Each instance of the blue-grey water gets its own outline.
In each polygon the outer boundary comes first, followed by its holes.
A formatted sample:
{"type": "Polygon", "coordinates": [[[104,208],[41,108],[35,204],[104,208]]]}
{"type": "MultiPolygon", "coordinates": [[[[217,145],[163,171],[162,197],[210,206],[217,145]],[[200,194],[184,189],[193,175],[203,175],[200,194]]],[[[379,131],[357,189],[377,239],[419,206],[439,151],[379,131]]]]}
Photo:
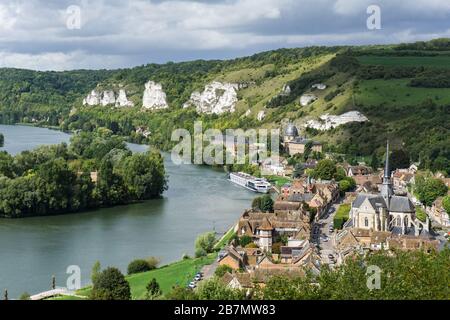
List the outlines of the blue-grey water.
{"type": "MultiPolygon", "coordinates": [[[[195,238],[202,232],[211,231],[223,232],[237,220],[244,209],[249,207],[254,194],[228,182],[223,171],[209,168],[190,165],[175,166],[170,160],[170,155],[164,153],[166,169],[169,176],[169,190],[165,192],[163,199],[147,201],[142,203],[75,214],[12,220],[0,218],[0,292],[7,288],[10,297],[16,298],[25,291],[31,294],[50,289],[51,277],[55,275],[58,286],[65,286],[67,277],[66,270],[69,265],[77,265],[81,268],[83,285],[88,284],[92,265],[99,259],[103,267],[116,266],[125,271],[128,263],[135,258],[154,256],[160,258],[163,264],[178,260],[185,253],[193,255],[195,238]]],[[[5,147],[0,149],[15,154],[24,150],[32,149],[43,144],[54,144],[69,141],[70,135],[58,131],[24,126],[8,126],[0,125],[0,131],[5,137],[5,147]]],[[[129,145],[133,151],[145,151],[147,146],[129,145]]]]}

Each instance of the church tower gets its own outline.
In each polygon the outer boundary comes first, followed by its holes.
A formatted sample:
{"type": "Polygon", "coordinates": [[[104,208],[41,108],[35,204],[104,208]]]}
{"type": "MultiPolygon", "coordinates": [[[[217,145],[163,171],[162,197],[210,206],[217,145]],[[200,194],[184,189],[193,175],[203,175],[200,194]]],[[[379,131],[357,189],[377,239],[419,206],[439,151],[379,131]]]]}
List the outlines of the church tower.
{"type": "Polygon", "coordinates": [[[383,180],[381,188],[381,195],[384,199],[389,210],[389,205],[390,199],[393,194],[393,188],[391,179],[391,175],[389,165],[389,140],[387,143],[386,153],[385,166],[383,180]]]}

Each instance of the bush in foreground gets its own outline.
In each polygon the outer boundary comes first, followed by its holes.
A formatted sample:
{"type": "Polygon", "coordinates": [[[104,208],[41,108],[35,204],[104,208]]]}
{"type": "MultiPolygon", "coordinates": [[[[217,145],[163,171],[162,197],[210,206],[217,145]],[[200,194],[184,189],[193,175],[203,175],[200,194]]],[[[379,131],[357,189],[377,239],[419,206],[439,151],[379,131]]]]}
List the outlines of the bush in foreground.
{"type": "Polygon", "coordinates": [[[126,280],[123,274],[118,269],[113,267],[109,267],[98,274],[93,284],[93,288],[91,294],[91,298],[94,300],[131,300],[131,293],[129,284],[126,280]]]}

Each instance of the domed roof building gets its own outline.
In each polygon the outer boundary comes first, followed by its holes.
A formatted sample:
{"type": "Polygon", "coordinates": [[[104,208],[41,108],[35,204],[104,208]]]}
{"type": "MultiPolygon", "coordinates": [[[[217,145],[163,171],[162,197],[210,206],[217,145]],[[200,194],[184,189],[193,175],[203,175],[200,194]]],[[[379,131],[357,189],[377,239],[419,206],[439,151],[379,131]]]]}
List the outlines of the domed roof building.
{"type": "Polygon", "coordinates": [[[285,131],[285,136],[288,137],[297,137],[298,135],[298,130],[296,126],[292,123],[290,122],[287,127],[285,131]]]}

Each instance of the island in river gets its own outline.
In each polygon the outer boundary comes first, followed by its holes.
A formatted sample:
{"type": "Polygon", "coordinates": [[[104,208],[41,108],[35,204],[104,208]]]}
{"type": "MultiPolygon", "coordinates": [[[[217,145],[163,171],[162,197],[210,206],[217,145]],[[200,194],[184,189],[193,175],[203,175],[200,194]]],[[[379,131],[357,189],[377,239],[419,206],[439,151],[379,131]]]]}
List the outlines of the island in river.
{"type": "MultiPolygon", "coordinates": [[[[163,154],[166,172],[169,177],[169,187],[162,198],[129,205],[107,208],[76,214],[18,219],[0,219],[0,289],[8,288],[9,297],[16,298],[25,291],[35,293],[49,289],[51,285],[51,276],[55,274],[57,286],[65,286],[67,277],[66,271],[69,265],[78,265],[81,269],[83,286],[89,284],[92,265],[99,260],[103,266],[116,266],[125,271],[127,264],[135,258],[154,256],[160,258],[163,264],[179,260],[184,253],[193,255],[195,240],[198,234],[213,230],[220,234],[235,222],[243,210],[249,206],[254,194],[228,182],[223,171],[208,167],[191,165],[174,165],[170,159],[170,154],[163,154]]],[[[0,131],[5,135],[5,145],[3,149],[13,154],[32,149],[44,144],[56,144],[70,141],[70,135],[54,130],[23,126],[0,126],[0,131]]],[[[148,146],[127,144],[132,151],[146,151],[148,146]]]]}

